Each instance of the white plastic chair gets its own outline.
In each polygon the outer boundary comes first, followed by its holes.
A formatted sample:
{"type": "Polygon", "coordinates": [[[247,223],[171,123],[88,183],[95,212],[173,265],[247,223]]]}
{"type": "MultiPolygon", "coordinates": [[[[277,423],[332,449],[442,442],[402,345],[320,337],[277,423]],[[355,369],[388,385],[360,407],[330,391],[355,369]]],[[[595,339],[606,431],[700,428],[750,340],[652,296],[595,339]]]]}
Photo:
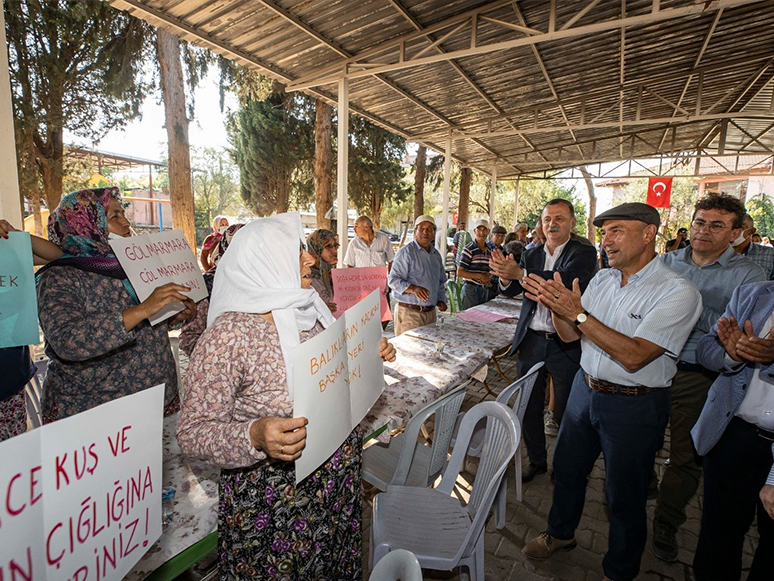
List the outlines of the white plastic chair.
{"type": "Polygon", "coordinates": [[[499,402],[487,401],[474,406],[465,416],[461,424],[457,440],[440,485],[436,488],[421,488],[405,486],[389,486],[386,492],[378,494],[374,500],[369,559],[372,567],[391,551],[401,549],[412,550],[423,568],[450,570],[458,566],[467,568],[472,581],[484,581],[484,525],[510,461],[518,449],[520,428],[515,412],[509,407],[499,402]],[[463,506],[452,494],[475,427],[481,419],[486,419],[486,431],[479,467],[467,505],[463,506]]]}
{"type": "MultiPolygon", "coordinates": [[[[544,362],[538,362],[523,376],[502,390],[495,400],[506,405],[515,396],[512,407],[516,414],[520,425],[522,425],[527,406],[540,369],[544,366],[544,362]]],[[[505,478],[495,503],[495,525],[497,529],[503,529],[505,522],[507,487],[507,478],[505,478]]],[[[468,456],[479,457],[484,440],[485,426],[481,421],[474,431],[468,452],[468,456]]],[[[521,449],[515,454],[516,484],[516,496],[518,501],[522,502],[522,484],[521,480],[522,464],[521,449]]],[[[456,419],[455,434],[452,441],[452,446],[459,426],[465,414],[461,412],[456,419]]]]}
{"type": "Polygon", "coordinates": [[[431,486],[444,469],[448,456],[448,451],[453,432],[455,419],[461,407],[469,381],[462,384],[418,412],[412,417],[403,433],[391,438],[388,444],[376,444],[364,449],[362,478],[383,492],[389,484],[425,487],[431,486]],[[431,446],[418,443],[417,440],[422,424],[435,413],[435,425],[431,446]]]}
{"type": "Polygon", "coordinates": [[[372,571],[369,581],[422,581],[423,579],[420,565],[414,554],[406,550],[401,549],[392,551],[383,557],[372,571]]]}

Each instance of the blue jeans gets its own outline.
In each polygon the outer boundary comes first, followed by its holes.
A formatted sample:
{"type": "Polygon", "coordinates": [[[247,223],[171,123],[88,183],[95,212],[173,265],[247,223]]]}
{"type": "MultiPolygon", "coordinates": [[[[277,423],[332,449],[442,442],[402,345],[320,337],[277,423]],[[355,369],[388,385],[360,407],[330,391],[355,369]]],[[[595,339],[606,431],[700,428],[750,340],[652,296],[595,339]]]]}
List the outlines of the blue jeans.
{"type": "Polygon", "coordinates": [[[470,308],[484,303],[489,300],[489,288],[476,284],[465,281],[462,291],[462,310],[466,310],[470,308]]]}
{"type": "Polygon", "coordinates": [[[657,452],[662,448],[670,407],[669,389],[664,389],[639,397],[605,394],[590,390],[581,369],[576,375],[556,443],[553,466],[555,479],[553,502],[548,521],[548,534],[559,539],[572,539],[582,516],[588,477],[599,455],[603,454],[606,474],[605,493],[610,512],[609,547],[603,563],[604,574],[614,581],[634,579],[638,574],[647,536],[646,504],[649,478],[657,452]]]}

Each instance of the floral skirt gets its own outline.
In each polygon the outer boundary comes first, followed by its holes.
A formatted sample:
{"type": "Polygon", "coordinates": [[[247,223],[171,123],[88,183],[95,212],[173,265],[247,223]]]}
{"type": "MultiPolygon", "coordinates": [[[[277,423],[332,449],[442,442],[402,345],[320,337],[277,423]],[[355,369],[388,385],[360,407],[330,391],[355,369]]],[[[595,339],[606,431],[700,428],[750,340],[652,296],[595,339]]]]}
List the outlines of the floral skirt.
{"type": "Polygon", "coordinates": [[[23,390],[18,393],[4,400],[0,400],[0,442],[25,432],[27,428],[27,420],[25,400],[25,391],[23,390]]]}
{"type": "Polygon", "coordinates": [[[362,504],[360,475],[361,471],[362,443],[358,430],[354,430],[342,446],[313,474],[296,486],[294,462],[275,462],[255,468],[223,470],[221,475],[218,535],[221,580],[249,579],[343,581],[360,581],[362,574],[361,551],[362,544],[361,519],[362,504]]]}

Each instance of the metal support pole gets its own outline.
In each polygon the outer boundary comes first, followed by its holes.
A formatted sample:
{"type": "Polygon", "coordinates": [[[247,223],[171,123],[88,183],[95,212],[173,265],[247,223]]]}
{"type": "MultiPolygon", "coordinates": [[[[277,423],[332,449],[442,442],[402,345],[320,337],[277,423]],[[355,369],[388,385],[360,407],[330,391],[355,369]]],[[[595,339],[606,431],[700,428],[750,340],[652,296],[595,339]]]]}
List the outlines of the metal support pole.
{"type": "Polygon", "coordinates": [[[338,81],[338,136],[337,169],[337,230],[340,245],[339,260],[338,264],[339,268],[344,267],[344,258],[348,244],[348,177],[349,143],[348,139],[349,117],[349,81],[346,77],[338,81]]]}
{"type": "Polygon", "coordinates": [[[0,0],[0,215],[17,228],[23,229],[22,216],[22,210],[17,169],[17,161],[13,120],[9,69],[3,7],[3,0],[0,0]]]}
{"type": "Polygon", "coordinates": [[[452,147],[452,139],[450,134],[446,140],[444,167],[443,203],[441,228],[443,228],[443,233],[441,237],[441,244],[440,253],[445,262],[447,241],[446,240],[446,226],[448,221],[450,194],[451,165],[452,147]]]}
{"type": "Polygon", "coordinates": [[[514,184],[514,199],[515,203],[514,214],[514,230],[519,221],[519,198],[520,180],[518,177],[514,184]]]}
{"type": "Polygon", "coordinates": [[[490,229],[494,227],[495,203],[496,194],[497,188],[497,169],[496,164],[493,164],[491,176],[491,191],[490,196],[489,215],[489,219],[490,229]]]}
{"type": "Polygon", "coordinates": [[[163,214],[162,203],[158,201],[158,211],[159,227],[159,231],[162,232],[164,228],[163,223],[163,214]]]}

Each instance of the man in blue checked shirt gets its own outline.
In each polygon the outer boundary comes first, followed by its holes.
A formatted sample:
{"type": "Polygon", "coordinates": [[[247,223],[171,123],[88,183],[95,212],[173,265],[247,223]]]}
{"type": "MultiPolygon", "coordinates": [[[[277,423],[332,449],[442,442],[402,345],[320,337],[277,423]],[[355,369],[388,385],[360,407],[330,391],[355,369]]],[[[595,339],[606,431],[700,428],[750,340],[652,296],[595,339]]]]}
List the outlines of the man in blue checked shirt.
{"type": "Polygon", "coordinates": [[[737,239],[732,244],[737,253],[745,256],[763,269],[766,276],[766,280],[774,280],[774,248],[755,243],[753,239],[756,235],[756,230],[754,222],[750,215],[746,214],[744,218],[742,232],[737,239]]]}
{"type": "Polygon", "coordinates": [[[710,389],[706,403],[692,433],[697,452],[703,456],[704,494],[701,531],[693,565],[697,581],[706,581],[740,579],[743,547],[748,529],[757,515],[759,541],[747,581],[771,580],[774,572],[774,282],[764,282],[737,287],[720,321],[698,342],[697,353],[700,364],[720,374],[710,389]]]}
{"type": "Polygon", "coordinates": [[[445,284],[447,279],[443,261],[439,252],[433,245],[436,229],[434,219],[428,215],[421,215],[415,220],[414,240],[399,250],[394,260],[388,279],[388,284],[394,292],[394,297],[397,304],[397,311],[395,315],[395,332],[396,336],[417,327],[436,322],[436,307],[441,311],[445,311],[447,298],[445,284]]]}

